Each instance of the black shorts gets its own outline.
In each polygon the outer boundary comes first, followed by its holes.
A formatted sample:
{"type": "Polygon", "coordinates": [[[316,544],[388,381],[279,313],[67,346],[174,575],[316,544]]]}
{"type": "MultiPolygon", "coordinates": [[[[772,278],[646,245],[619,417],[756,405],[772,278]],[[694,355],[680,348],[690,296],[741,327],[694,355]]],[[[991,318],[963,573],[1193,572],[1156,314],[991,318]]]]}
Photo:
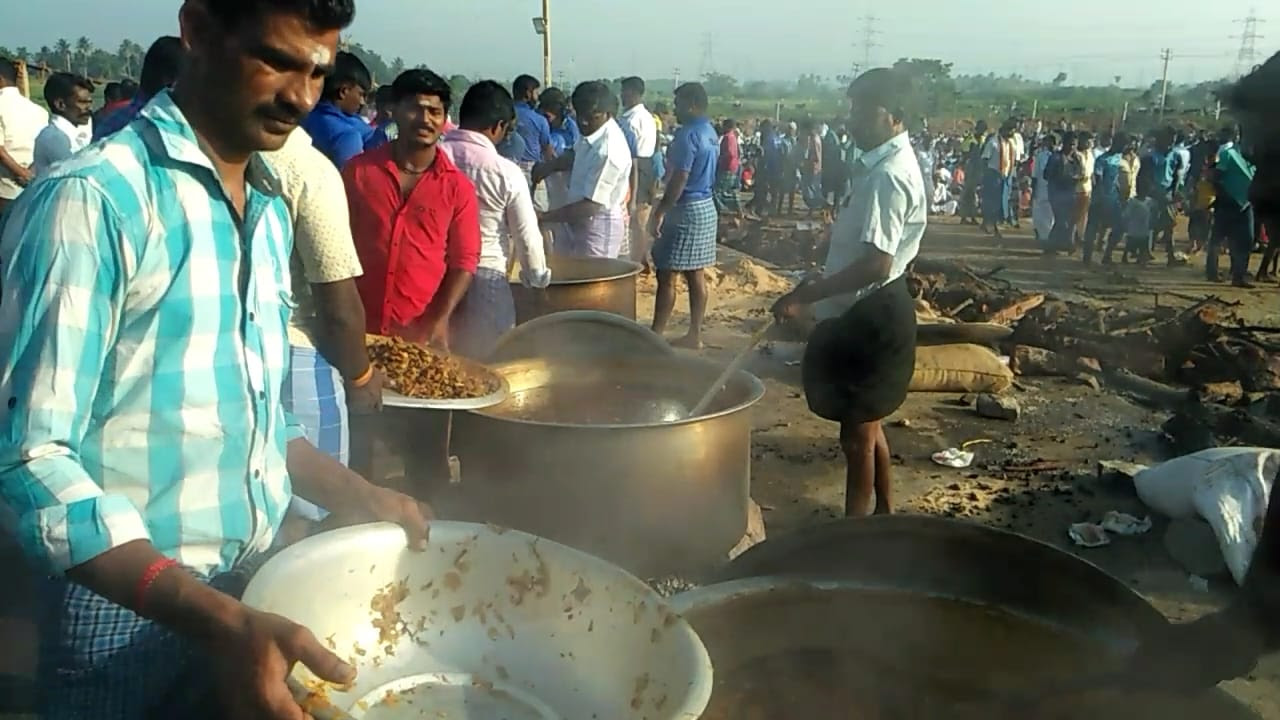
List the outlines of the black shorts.
{"type": "Polygon", "coordinates": [[[901,277],[859,301],[842,316],[818,323],[810,336],[802,364],[802,378],[807,402],[812,412],[826,419],[839,422],[862,423],[881,420],[896,411],[906,399],[914,369],[917,330],[914,304],[905,277],[901,277]]]}
{"type": "Polygon", "coordinates": [[[637,205],[652,205],[658,190],[653,157],[647,158],[633,158],[633,162],[638,163],[637,172],[637,188],[635,201],[637,205]]]}

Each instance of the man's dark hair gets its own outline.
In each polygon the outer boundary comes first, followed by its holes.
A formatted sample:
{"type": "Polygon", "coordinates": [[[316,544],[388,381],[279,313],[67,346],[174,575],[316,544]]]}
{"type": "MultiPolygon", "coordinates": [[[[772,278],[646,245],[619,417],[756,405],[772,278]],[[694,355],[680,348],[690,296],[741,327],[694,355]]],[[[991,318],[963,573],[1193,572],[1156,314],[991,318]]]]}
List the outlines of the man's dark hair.
{"type": "Polygon", "coordinates": [[[357,56],[350,52],[340,51],[336,55],[333,72],[325,80],[322,99],[329,100],[335,100],[343,88],[350,86],[356,86],[367,92],[373,85],[372,77],[367,67],[357,56]]]}
{"type": "Polygon", "coordinates": [[[392,101],[398,103],[404,99],[421,95],[434,96],[438,97],[447,112],[451,104],[451,87],[445,79],[428,69],[424,68],[415,68],[404,72],[396,78],[392,85],[392,101]]]}
{"type": "Polygon", "coordinates": [[[549,88],[543,91],[539,97],[538,108],[542,112],[548,112],[560,117],[564,117],[567,104],[567,100],[562,90],[555,88],[549,88]]]}
{"type": "Polygon", "coordinates": [[[537,90],[542,85],[537,79],[530,75],[522,74],[513,80],[512,89],[512,94],[514,97],[522,100],[527,97],[529,93],[537,90]]]}
{"type": "Polygon", "coordinates": [[[884,108],[895,120],[906,123],[907,117],[903,101],[910,91],[910,81],[903,73],[891,68],[874,68],[862,74],[852,82],[847,95],[852,99],[884,108]]]}
{"type": "Polygon", "coordinates": [[[540,106],[547,103],[558,104],[562,106],[566,103],[568,99],[562,89],[555,87],[549,87],[541,91],[538,97],[538,101],[540,106]]]}
{"type": "Polygon", "coordinates": [[[459,109],[459,124],[462,128],[475,131],[487,130],[502,122],[511,123],[515,117],[514,101],[509,91],[497,82],[490,80],[483,80],[472,85],[465,94],[459,109]]]}
{"type": "Polygon", "coordinates": [[[106,84],[104,88],[103,95],[104,101],[109,104],[119,101],[122,97],[121,90],[121,83],[117,81],[111,81],[106,84]]]}
{"type": "Polygon", "coordinates": [[[722,124],[722,128],[726,131],[736,129],[737,125],[736,121],[732,118],[726,118],[722,124]]]}
{"type": "Polygon", "coordinates": [[[380,109],[395,104],[393,91],[391,85],[380,85],[376,90],[374,96],[374,103],[376,108],[380,109]]]}
{"type": "Polygon", "coordinates": [[[10,85],[16,85],[18,78],[17,67],[16,63],[6,58],[0,58],[0,78],[10,85]]]}
{"type": "Polygon", "coordinates": [[[609,89],[604,83],[597,81],[588,81],[580,84],[574,89],[571,100],[574,108],[579,115],[584,117],[597,113],[606,113],[610,111],[612,100],[612,94],[609,89]]]}
{"type": "Polygon", "coordinates": [[[92,94],[94,86],[88,79],[71,73],[59,72],[51,75],[46,81],[43,94],[46,104],[52,107],[56,100],[70,100],[74,95],[77,89],[85,89],[92,94]]]}
{"type": "Polygon", "coordinates": [[[224,27],[233,28],[248,20],[270,13],[279,13],[301,16],[317,29],[329,30],[346,28],[353,21],[355,13],[355,0],[214,0],[204,3],[210,15],[219,21],[224,27]]]}
{"type": "Polygon", "coordinates": [[[646,86],[644,80],[637,76],[625,77],[621,82],[621,91],[627,93],[631,93],[642,97],[646,91],[646,86]]]}
{"type": "Polygon", "coordinates": [[[704,111],[708,108],[709,102],[708,95],[704,87],[701,83],[693,82],[681,84],[675,91],[675,96],[687,99],[694,109],[704,111]]]}
{"type": "Polygon", "coordinates": [[[1077,143],[1095,139],[1092,133],[1088,131],[1082,131],[1076,133],[1075,139],[1077,143]]]}
{"type": "Polygon", "coordinates": [[[119,86],[120,99],[125,100],[132,99],[138,92],[139,88],[138,83],[131,79],[124,79],[120,81],[119,86]]]}
{"type": "Polygon", "coordinates": [[[185,51],[179,38],[174,36],[162,36],[153,42],[145,54],[140,74],[139,84],[141,93],[145,98],[149,98],[164,89],[173,85],[176,81],[185,58],[185,51]]]}

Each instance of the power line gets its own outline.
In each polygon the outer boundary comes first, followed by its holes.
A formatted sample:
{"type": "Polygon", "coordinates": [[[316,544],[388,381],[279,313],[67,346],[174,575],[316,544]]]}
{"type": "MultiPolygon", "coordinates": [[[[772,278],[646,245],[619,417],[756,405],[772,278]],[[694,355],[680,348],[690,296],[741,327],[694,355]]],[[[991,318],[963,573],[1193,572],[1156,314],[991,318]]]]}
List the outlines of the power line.
{"type": "Polygon", "coordinates": [[[1258,25],[1266,21],[1257,17],[1256,9],[1251,8],[1249,15],[1245,18],[1235,21],[1243,26],[1240,35],[1231,38],[1240,40],[1240,46],[1237,56],[1234,71],[1234,75],[1238,77],[1244,73],[1252,70],[1257,64],[1258,57],[1257,40],[1264,36],[1258,33],[1258,25]]]}

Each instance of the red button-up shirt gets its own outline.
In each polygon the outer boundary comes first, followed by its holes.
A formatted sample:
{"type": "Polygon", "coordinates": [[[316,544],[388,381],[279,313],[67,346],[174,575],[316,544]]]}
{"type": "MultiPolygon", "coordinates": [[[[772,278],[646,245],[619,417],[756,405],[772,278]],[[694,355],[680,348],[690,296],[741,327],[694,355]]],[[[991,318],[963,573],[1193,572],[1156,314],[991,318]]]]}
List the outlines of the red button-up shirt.
{"type": "Polygon", "coordinates": [[[438,152],[434,162],[406,198],[402,197],[398,171],[389,144],[354,157],[343,170],[355,245],[365,274],[356,281],[365,308],[368,331],[384,335],[401,335],[428,310],[448,269],[460,269],[474,274],[481,248],[476,191],[469,179],[459,171],[444,152],[438,152]]]}

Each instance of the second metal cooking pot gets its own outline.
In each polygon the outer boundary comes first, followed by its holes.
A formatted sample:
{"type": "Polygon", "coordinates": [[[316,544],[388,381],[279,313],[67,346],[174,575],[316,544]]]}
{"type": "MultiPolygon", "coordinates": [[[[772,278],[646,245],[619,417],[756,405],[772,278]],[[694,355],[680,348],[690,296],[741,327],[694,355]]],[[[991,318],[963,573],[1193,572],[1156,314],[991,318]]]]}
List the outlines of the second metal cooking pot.
{"type": "MultiPolygon", "coordinates": [[[[879,668],[888,680],[912,688],[932,687],[981,696],[1019,688],[991,686],[1019,675],[1035,685],[1050,683],[1052,676],[1039,677],[1057,662],[1059,675],[1088,674],[1128,656],[1146,628],[1165,622],[1159,612],[1138,594],[1092,564],[1032,538],[975,524],[920,516],[889,516],[832,522],[766,540],[727,565],[717,578],[720,582],[676,596],[672,602],[705,641],[717,672],[717,692],[730,671],[759,659],[817,650],[851,655],[870,672],[879,668]],[[1027,647],[1011,640],[1031,636],[1013,632],[1019,622],[1050,629],[1061,641],[1027,647]],[[954,613],[956,606],[974,607],[974,614],[954,613]],[[965,617],[969,624],[948,624],[944,619],[965,617]],[[1065,671],[1060,663],[1076,659],[1065,671]]],[[[1121,693],[1119,709],[1128,720],[1157,717],[1163,720],[1256,720],[1257,715],[1222,691],[1183,697],[1121,693]]],[[[780,684],[775,695],[789,690],[780,684]]]]}
{"type": "Polygon", "coordinates": [[[521,360],[491,365],[510,384],[510,397],[498,406],[457,415],[453,447],[461,461],[462,481],[450,499],[450,516],[498,522],[595,553],[641,575],[650,577],[688,571],[721,562],[746,531],[750,478],[751,408],[764,394],[763,384],[746,372],[736,374],[706,415],[686,420],[683,416],[722,369],[719,365],[696,357],[645,355],[521,360]]]}
{"type": "Polygon", "coordinates": [[[634,320],[637,314],[636,279],[642,268],[640,264],[624,259],[583,257],[553,256],[547,260],[552,273],[551,285],[543,290],[529,289],[515,281],[511,285],[518,323],[523,323],[541,316],[567,310],[596,310],[615,314],[634,320]]]}

